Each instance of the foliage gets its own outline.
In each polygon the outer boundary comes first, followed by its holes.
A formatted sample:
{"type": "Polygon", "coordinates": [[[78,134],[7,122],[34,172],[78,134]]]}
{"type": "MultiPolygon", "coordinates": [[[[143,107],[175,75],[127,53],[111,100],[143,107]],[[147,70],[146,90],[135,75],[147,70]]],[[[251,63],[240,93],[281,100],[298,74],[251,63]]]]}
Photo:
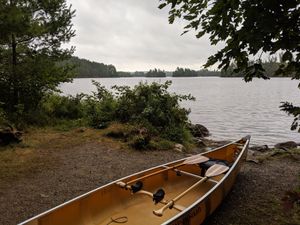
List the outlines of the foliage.
{"type": "Polygon", "coordinates": [[[65,0],[41,1],[34,0],[26,1],[15,0],[13,1],[7,1],[1,0],[0,3],[0,95],[0,101],[4,103],[3,108],[11,114],[17,111],[25,113],[35,109],[45,94],[50,90],[54,90],[59,83],[69,81],[72,75],[71,68],[58,66],[56,63],[67,58],[73,53],[74,48],[66,49],[62,48],[62,43],[68,42],[74,35],[71,20],[74,15],[74,11],[66,4],[65,0]]]}
{"type": "MultiPolygon", "coordinates": [[[[266,75],[269,77],[284,77],[291,76],[291,74],[287,75],[288,74],[277,74],[275,73],[276,71],[280,66],[280,62],[282,62],[281,57],[279,62],[277,58],[277,57],[273,56],[275,57],[270,57],[266,60],[261,60],[262,66],[264,70],[266,75]]],[[[235,72],[235,71],[237,68],[237,64],[233,62],[232,61],[226,71],[224,70],[221,71],[221,76],[224,77],[243,77],[244,74],[240,72],[235,72]]],[[[250,64],[255,64],[255,62],[254,61],[250,61],[250,64]]]]}
{"type": "Polygon", "coordinates": [[[299,34],[300,30],[299,24],[300,20],[299,3],[297,0],[283,1],[284,0],[268,1],[251,0],[245,1],[233,0],[229,1],[227,0],[215,1],[211,0],[205,1],[177,0],[162,0],[159,8],[163,8],[167,5],[171,5],[171,9],[169,12],[169,22],[173,23],[176,18],[183,18],[187,23],[184,29],[184,33],[194,29],[197,33],[196,37],[199,38],[205,34],[209,35],[211,44],[215,45],[220,42],[225,42],[225,47],[217,53],[209,58],[205,66],[208,67],[218,62],[220,63],[218,69],[227,69],[233,59],[238,66],[236,72],[245,72],[245,81],[250,81],[254,76],[267,78],[259,61],[252,65],[249,62],[250,55],[254,57],[261,54],[261,52],[267,52],[272,55],[284,49],[283,60],[286,64],[282,63],[280,68],[275,72],[290,74],[293,70],[299,77],[300,69],[300,61],[299,46],[300,38],[299,34]],[[292,57],[294,53],[296,57],[292,57]]]}
{"type": "Polygon", "coordinates": [[[298,127],[298,132],[300,132],[300,107],[293,106],[293,104],[291,103],[285,102],[280,106],[281,110],[285,111],[289,114],[294,116],[294,120],[291,127],[292,130],[296,130],[298,127]]]}
{"type": "Polygon", "coordinates": [[[193,77],[198,76],[197,72],[194,70],[193,70],[186,68],[181,68],[177,67],[175,71],[173,73],[173,77],[193,77]]]}
{"type": "Polygon", "coordinates": [[[149,134],[135,140],[136,145],[139,145],[143,143],[148,145],[150,141],[147,136],[160,136],[168,140],[182,143],[190,141],[189,131],[187,129],[189,111],[180,107],[179,102],[185,100],[193,100],[194,98],[189,95],[183,95],[171,94],[167,91],[172,82],[168,81],[163,84],[160,84],[155,82],[150,84],[144,83],[140,83],[133,88],[126,86],[116,86],[112,87],[114,91],[114,95],[98,83],[94,83],[98,86],[98,92],[94,94],[92,107],[97,108],[97,110],[92,111],[90,120],[95,125],[104,121],[119,121],[123,123],[128,123],[133,124],[137,127],[145,127],[149,134]],[[103,103],[106,107],[102,107],[103,103]],[[99,102],[99,104],[94,103],[99,102]]]}
{"type": "Polygon", "coordinates": [[[166,75],[165,71],[163,71],[159,69],[158,69],[154,68],[156,69],[150,70],[145,74],[147,78],[148,77],[166,77],[166,75]]]}
{"type": "MultiPolygon", "coordinates": [[[[155,83],[149,84],[145,83],[141,83],[132,89],[126,86],[120,87],[113,87],[116,89],[118,96],[117,100],[118,102],[118,107],[116,114],[117,119],[123,122],[136,122],[145,126],[150,130],[154,131],[170,140],[183,142],[173,134],[175,129],[180,130],[185,130],[188,120],[189,111],[180,107],[179,102],[185,100],[195,100],[191,95],[184,95],[170,94],[167,90],[172,83],[168,81],[163,84],[155,83]]],[[[177,134],[181,137],[184,132],[180,132],[177,134]]]]}
{"type": "Polygon", "coordinates": [[[119,77],[119,75],[114,65],[106,65],[102,63],[94,62],[85,59],[81,59],[77,57],[72,57],[72,58],[60,64],[62,65],[66,65],[75,66],[75,76],[78,78],[85,78],[114,77],[119,77]]]}
{"type": "MultiPolygon", "coordinates": [[[[170,4],[169,21],[172,25],[176,18],[182,18],[187,22],[183,34],[192,30],[196,31],[196,37],[199,38],[208,35],[211,44],[225,43],[224,47],[214,55],[210,56],[204,66],[208,67],[218,63],[218,68],[225,71],[230,67],[232,62],[236,65],[233,72],[237,74],[243,74],[245,81],[250,81],[255,77],[268,79],[270,75],[283,76],[290,76],[294,79],[300,79],[300,49],[299,45],[300,41],[300,13],[299,0],[277,0],[273,1],[269,0],[222,0],[218,1],[210,0],[203,1],[183,0],[161,0],[160,10],[170,4]],[[261,57],[263,53],[267,53],[272,56],[282,53],[281,61],[276,69],[269,74],[263,67],[261,57]]],[[[296,111],[298,107],[288,107],[286,111],[289,113],[296,111]]],[[[285,110],[284,105],[281,109],[285,110]]],[[[295,122],[292,127],[294,129],[295,122]]]]}
{"type": "Polygon", "coordinates": [[[132,77],[133,76],[132,73],[128,72],[120,71],[118,71],[118,76],[121,77],[132,77]]]}
{"type": "Polygon", "coordinates": [[[215,71],[217,70],[212,71],[207,69],[204,69],[197,71],[198,76],[219,76],[221,75],[220,71],[215,71]]]}
{"type": "Polygon", "coordinates": [[[179,106],[179,102],[185,100],[193,100],[194,98],[189,95],[180,95],[168,93],[168,89],[171,84],[170,80],[162,84],[154,83],[149,84],[145,83],[141,83],[132,88],[125,86],[114,86],[111,91],[107,89],[98,82],[92,81],[96,87],[96,91],[89,95],[82,94],[74,96],[62,96],[56,93],[52,93],[44,96],[36,109],[24,113],[22,107],[19,108],[20,113],[16,114],[20,120],[18,124],[25,122],[29,125],[54,125],[61,124],[61,129],[67,129],[77,124],[80,125],[86,124],[95,128],[106,128],[108,124],[121,123],[124,125],[111,131],[107,135],[111,137],[124,139],[130,145],[138,149],[153,149],[158,147],[156,143],[164,139],[169,140],[165,143],[177,142],[185,144],[191,140],[191,136],[188,129],[188,117],[189,111],[179,106]]]}
{"type": "Polygon", "coordinates": [[[4,111],[0,106],[0,125],[1,125],[7,121],[6,116],[4,111]]]}
{"type": "Polygon", "coordinates": [[[83,107],[85,108],[85,118],[87,118],[88,124],[94,127],[98,127],[101,123],[115,120],[115,115],[117,104],[116,100],[114,97],[113,93],[108,90],[98,82],[94,81],[93,80],[93,84],[96,86],[97,92],[93,92],[93,95],[87,96],[86,95],[86,99],[83,103],[83,107]]]}
{"type": "Polygon", "coordinates": [[[51,118],[66,119],[78,119],[83,117],[84,110],[82,105],[81,100],[83,97],[83,95],[76,95],[75,97],[71,96],[61,96],[57,94],[51,94],[44,98],[42,102],[41,103],[41,111],[51,118]]]}

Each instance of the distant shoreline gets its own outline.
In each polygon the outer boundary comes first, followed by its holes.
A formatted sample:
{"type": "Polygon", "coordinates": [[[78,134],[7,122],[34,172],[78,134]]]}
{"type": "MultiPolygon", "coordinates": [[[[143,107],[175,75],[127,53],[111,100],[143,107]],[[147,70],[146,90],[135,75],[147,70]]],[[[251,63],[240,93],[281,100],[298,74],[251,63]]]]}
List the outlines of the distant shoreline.
{"type": "MultiPolygon", "coordinates": [[[[234,77],[212,76],[190,76],[186,77],[184,76],[180,76],[172,77],[174,76],[159,77],[155,77],[139,76],[131,76],[133,77],[127,76],[123,76],[125,77],[75,77],[72,79],[97,79],[102,78],[100,79],[109,78],[117,78],[115,79],[124,78],[203,78],[201,77],[210,78],[244,78],[242,77],[234,77]]],[[[270,77],[270,79],[277,78],[283,78],[281,79],[288,78],[292,78],[292,76],[290,77],[270,77]]]]}

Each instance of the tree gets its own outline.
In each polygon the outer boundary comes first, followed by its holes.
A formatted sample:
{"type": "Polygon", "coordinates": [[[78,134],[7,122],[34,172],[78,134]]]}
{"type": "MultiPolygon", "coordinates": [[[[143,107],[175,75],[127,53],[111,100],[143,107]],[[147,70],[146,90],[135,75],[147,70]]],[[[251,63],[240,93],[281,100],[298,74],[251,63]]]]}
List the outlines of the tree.
{"type": "Polygon", "coordinates": [[[68,65],[75,66],[74,71],[76,77],[79,78],[92,78],[111,77],[119,77],[119,75],[114,65],[106,65],[102,63],[95,62],[84,59],[81,59],[77,57],[71,57],[70,59],[61,63],[61,65],[68,65]]]}
{"type": "Polygon", "coordinates": [[[73,29],[71,20],[74,16],[76,12],[67,5],[65,0],[0,0],[0,100],[5,110],[12,113],[18,108],[22,108],[23,111],[28,111],[36,107],[46,92],[54,90],[59,83],[69,81],[72,76],[70,68],[66,66],[59,66],[57,63],[70,57],[74,50],[74,47],[66,48],[62,48],[62,44],[67,42],[76,34],[73,29]]]}
{"type": "Polygon", "coordinates": [[[181,68],[177,67],[175,71],[173,73],[173,77],[194,77],[198,76],[197,72],[194,70],[193,70],[186,68],[181,68]]]}
{"type": "Polygon", "coordinates": [[[154,68],[153,70],[149,70],[145,75],[147,77],[166,77],[166,75],[165,71],[163,71],[159,69],[154,68]]]}
{"type": "MultiPolygon", "coordinates": [[[[196,37],[199,38],[206,34],[209,38],[212,45],[225,42],[225,46],[215,54],[209,57],[205,65],[206,68],[217,63],[220,70],[227,70],[231,63],[236,63],[236,67],[233,72],[243,74],[245,81],[251,81],[253,77],[257,77],[267,79],[269,78],[262,65],[261,57],[263,53],[267,53],[271,56],[283,53],[281,62],[279,66],[275,71],[275,75],[290,75],[294,79],[300,79],[300,13],[299,0],[217,0],[200,0],[196,1],[192,0],[162,0],[158,8],[163,8],[168,5],[172,6],[169,12],[169,22],[173,23],[176,18],[182,18],[188,23],[184,28],[183,34],[191,30],[196,30],[196,37]],[[254,60],[254,64],[250,62],[254,60]]],[[[298,107],[294,107],[296,115],[292,113],[294,106],[286,104],[282,106],[284,110],[294,115],[296,120],[300,120],[300,116],[298,107]]]]}

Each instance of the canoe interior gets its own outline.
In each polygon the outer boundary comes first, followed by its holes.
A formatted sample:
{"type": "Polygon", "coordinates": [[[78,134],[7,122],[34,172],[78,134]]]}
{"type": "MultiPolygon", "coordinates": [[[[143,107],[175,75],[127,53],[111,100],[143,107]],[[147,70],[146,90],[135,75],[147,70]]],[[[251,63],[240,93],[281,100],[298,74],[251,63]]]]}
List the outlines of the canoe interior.
{"type": "MultiPolygon", "coordinates": [[[[150,197],[144,194],[137,193],[133,194],[130,191],[120,187],[114,182],[90,192],[53,209],[23,223],[27,225],[64,225],[68,224],[77,225],[98,225],[117,224],[113,222],[110,223],[112,219],[116,219],[120,217],[126,217],[128,221],[123,224],[138,225],[146,224],[151,225],[162,224],[179,214],[185,212],[188,207],[192,205],[201,198],[206,198],[206,194],[222,181],[226,179],[221,179],[227,174],[223,174],[213,178],[218,183],[209,180],[191,191],[177,202],[175,204],[184,210],[181,212],[175,209],[167,209],[161,218],[153,214],[153,210],[161,208],[165,204],[159,203],[155,205],[150,197]]],[[[172,199],[198,181],[200,179],[190,176],[184,175],[178,176],[174,170],[170,170],[142,180],[143,184],[143,190],[154,193],[161,187],[166,193],[164,199],[168,201],[172,199]]],[[[238,143],[232,143],[224,147],[202,154],[214,159],[225,160],[231,165],[234,165],[236,161],[245,150],[245,142],[242,138],[238,143]]],[[[203,207],[201,213],[201,221],[214,210],[222,200],[224,193],[215,191],[209,207],[203,207]]],[[[127,182],[138,177],[160,170],[168,166],[176,165],[185,160],[182,160],[161,166],[121,179],[122,182],[127,182]]],[[[200,176],[202,169],[197,165],[185,165],[178,168],[180,170],[195,174],[200,176]]]]}

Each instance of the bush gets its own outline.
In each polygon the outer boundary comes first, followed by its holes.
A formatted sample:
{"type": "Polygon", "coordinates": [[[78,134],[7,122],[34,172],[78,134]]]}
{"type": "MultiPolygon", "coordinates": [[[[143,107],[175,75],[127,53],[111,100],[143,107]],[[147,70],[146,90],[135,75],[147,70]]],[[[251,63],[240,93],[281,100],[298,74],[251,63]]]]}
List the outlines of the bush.
{"type": "Polygon", "coordinates": [[[83,94],[74,96],[76,97],[70,96],[61,96],[57,94],[52,94],[47,96],[46,96],[41,103],[40,108],[41,111],[43,112],[47,115],[53,118],[66,119],[75,119],[82,118],[83,116],[83,106],[81,101],[84,96],[83,94]]]}
{"type": "Polygon", "coordinates": [[[184,95],[170,94],[168,91],[169,86],[171,85],[171,81],[168,81],[163,84],[155,83],[150,84],[144,83],[140,83],[132,89],[126,86],[117,87],[117,86],[112,87],[116,90],[117,98],[116,119],[122,122],[128,122],[140,124],[150,130],[155,135],[162,134],[164,138],[181,143],[183,143],[189,139],[190,135],[186,134],[190,132],[187,130],[189,110],[180,107],[179,102],[185,100],[195,100],[191,95],[184,95]]]}
{"type": "Polygon", "coordinates": [[[99,125],[100,124],[110,122],[116,120],[115,115],[117,104],[116,100],[113,94],[109,91],[103,86],[99,83],[95,81],[93,81],[93,83],[96,87],[98,92],[94,92],[93,95],[87,96],[83,103],[83,107],[85,110],[85,117],[87,120],[89,125],[93,127],[98,127],[99,125]]]}
{"type": "MultiPolygon", "coordinates": [[[[89,117],[90,124],[94,126],[101,122],[112,121],[116,121],[133,124],[137,127],[145,127],[147,130],[150,136],[155,136],[160,135],[161,137],[174,142],[185,143],[191,141],[191,136],[188,129],[188,117],[189,111],[184,108],[180,107],[179,102],[185,100],[194,100],[193,96],[172,94],[167,91],[172,82],[168,81],[163,84],[155,83],[140,83],[133,88],[126,86],[116,86],[112,87],[114,92],[110,92],[98,83],[94,82],[98,91],[89,96],[86,102],[87,117],[89,117]]],[[[144,136],[136,136],[132,141],[134,146],[138,148],[143,148],[147,145],[149,145],[150,139],[144,136]]]]}
{"type": "MultiPolygon", "coordinates": [[[[172,94],[167,91],[172,82],[168,81],[162,84],[156,83],[140,83],[132,88],[125,86],[114,86],[112,91],[108,90],[98,82],[93,81],[97,91],[90,95],[62,96],[58,94],[49,94],[42,99],[37,109],[24,112],[22,105],[19,105],[14,116],[17,120],[21,119],[28,124],[47,125],[53,125],[62,124],[64,129],[77,124],[87,124],[95,128],[106,127],[109,123],[120,122],[126,125],[127,132],[112,131],[111,136],[119,136],[126,139],[134,148],[141,149],[152,148],[159,149],[156,143],[163,139],[168,141],[165,148],[171,146],[170,142],[175,142],[185,144],[190,142],[191,136],[187,128],[189,122],[188,117],[189,111],[179,105],[180,101],[195,99],[189,95],[184,95],[172,94]],[[156,137],[158,137],[158,141],[153,141],[156,137]],[[121,134],[122,132],[126,135],[121,134]]],[[[0,122],[5,119],[3,112],[0,110],[0,122]]]]}

